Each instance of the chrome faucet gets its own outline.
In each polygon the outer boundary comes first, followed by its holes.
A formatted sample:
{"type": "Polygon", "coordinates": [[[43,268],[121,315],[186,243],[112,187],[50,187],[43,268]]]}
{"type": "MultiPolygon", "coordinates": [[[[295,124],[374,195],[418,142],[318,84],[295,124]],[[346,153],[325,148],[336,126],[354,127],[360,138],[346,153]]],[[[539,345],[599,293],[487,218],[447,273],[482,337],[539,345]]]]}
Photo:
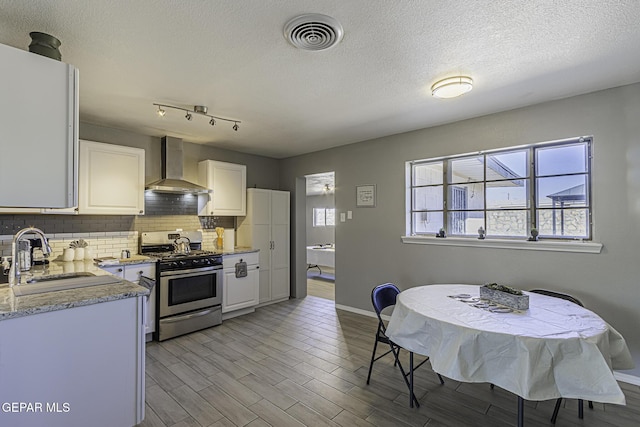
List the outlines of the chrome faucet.
{"type": "Polygon", "coordinates": [[[43,231],[34,227],[28,227],[18,231],[13,238],[11,247],[12,265],[12,269],[9,275],[9,286],[20,285],[21,269],[18,251],[19,242],[25,234],[36,234],[40,239],[42,243],[42,252],[46,258],[51,252],[51,248],[43,231]]]}

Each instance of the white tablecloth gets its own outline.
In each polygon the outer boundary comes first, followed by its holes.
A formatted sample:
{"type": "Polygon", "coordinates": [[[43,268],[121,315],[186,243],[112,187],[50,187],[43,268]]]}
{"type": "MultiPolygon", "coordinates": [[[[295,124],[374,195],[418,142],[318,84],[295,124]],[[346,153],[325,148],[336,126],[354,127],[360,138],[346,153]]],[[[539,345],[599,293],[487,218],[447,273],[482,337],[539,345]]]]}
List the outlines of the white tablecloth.
{"type": "Polygon", "coordinates": [[[307,264],[314,265],[328,266],[335,268],[335,248],[324,248],[320,249],[311,247],[307,247],[307,264]]]}
{"type": "Polygon", "coordinates": [[[565,300],[529,293],[530,309],[517,313],[492,313],[447,296],[465,293],[477,297],[480,292],[477,285],[428,285],[404,290],[399,296],[387,329],[387,335],[396,343],[413,352],[429,356],[434,370],[442,375],[459,381],[492,383],[528,400],[548,400],[560,397],[578,398],[606,403],[625,404],[625,398],[613,375],[612,369],[632,369],[634,364],[623,337],[593,312],[565,300]]]}

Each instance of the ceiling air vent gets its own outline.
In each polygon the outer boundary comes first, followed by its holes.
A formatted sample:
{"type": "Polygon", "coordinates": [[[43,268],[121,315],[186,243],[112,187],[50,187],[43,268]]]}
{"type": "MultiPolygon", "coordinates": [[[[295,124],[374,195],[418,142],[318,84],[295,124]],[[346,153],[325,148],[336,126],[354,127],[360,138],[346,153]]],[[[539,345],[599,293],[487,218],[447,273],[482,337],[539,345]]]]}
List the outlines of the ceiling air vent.
{"type": "Polygon", "coordinates": [[[284,32],[285,38],[294,46],[300,49],[315,51],[325,50],[332,47],[341,41],[343,34],[343,29],[340,23],[332,17],[320,14],[305,14],[292,19],[285,25],[284,32]]]}

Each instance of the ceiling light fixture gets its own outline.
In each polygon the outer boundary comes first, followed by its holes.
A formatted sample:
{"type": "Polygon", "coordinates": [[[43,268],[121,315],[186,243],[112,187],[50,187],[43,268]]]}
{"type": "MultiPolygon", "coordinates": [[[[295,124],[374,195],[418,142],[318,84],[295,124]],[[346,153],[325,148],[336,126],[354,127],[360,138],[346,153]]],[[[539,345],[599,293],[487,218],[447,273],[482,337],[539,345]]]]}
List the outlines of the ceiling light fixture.
{"type": "Polygon", "coordinates": [[[166,113],[166,108],[178,110],[186,112],[185,117],[188,121],[192,121],[192,114],[196,114],[208,117],[210,118],[209,123],[212,127],[216,124],[216,120],[220,120],[229,122],[234,123],[233,127],[232,127],[234,131],[238,131],[239,127],[238,124],[242,122],[240,121],[211,115],[207,114],[208,110],[207,106],[198,105],[194,106],[192,110],[186,108],[169,105],[165,104],[153,103],[153,105],[158,107],[157,113],[160,117],[164,117],[166,113]]]}
{"type": "Polygon", "coordinates": [[[446,99],[460,96],[472,90],[473,86],[473,82],[471,78],[466,76],[457,76],[444,79],[437,82],[431,87],[433,97],[446,99]]]}

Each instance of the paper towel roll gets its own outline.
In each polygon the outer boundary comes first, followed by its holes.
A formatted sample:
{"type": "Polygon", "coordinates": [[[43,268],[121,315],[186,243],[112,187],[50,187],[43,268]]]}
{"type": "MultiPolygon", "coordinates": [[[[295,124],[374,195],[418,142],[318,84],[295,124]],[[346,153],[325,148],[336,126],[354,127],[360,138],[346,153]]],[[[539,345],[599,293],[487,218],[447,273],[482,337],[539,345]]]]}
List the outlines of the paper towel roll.
{"type": "Polygon", "coordinates": [[[223,246],[223,250],[226,251],[233,251],[235,247],[235,230],[233,229],[225,229],[224,231],[223,246]]]}

